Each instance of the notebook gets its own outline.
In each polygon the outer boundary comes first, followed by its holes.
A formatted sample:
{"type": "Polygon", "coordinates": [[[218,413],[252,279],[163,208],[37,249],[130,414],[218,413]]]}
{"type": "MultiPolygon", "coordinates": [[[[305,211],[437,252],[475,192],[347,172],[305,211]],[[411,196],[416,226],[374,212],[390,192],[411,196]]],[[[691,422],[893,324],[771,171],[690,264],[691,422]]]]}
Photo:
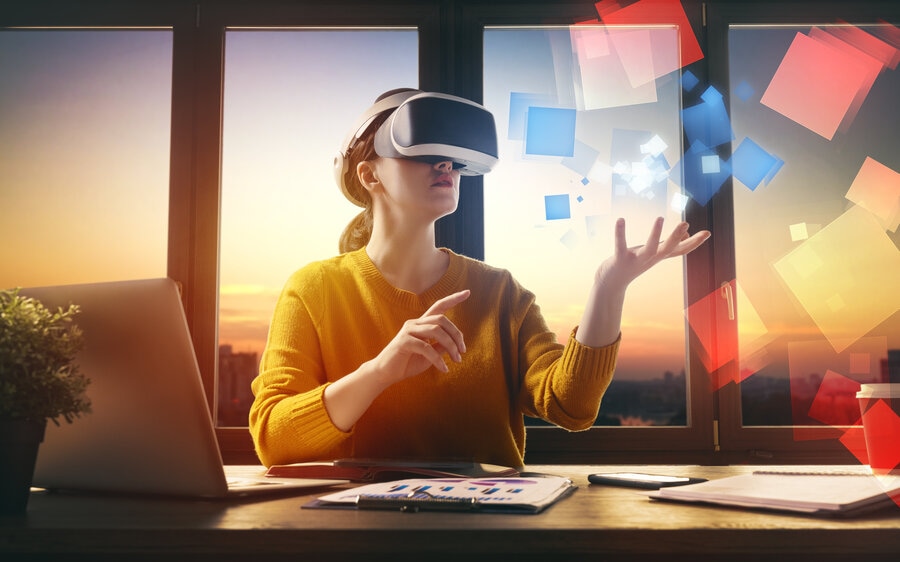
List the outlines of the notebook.
{"type": "Polygon", "coordinates": [[[772,510],[819,516],[853,516],[883,509],[897,509],[900,505],[900,475],[879,476],[858,471],[842,473],[819,471],[811,472],[798,470],[777,472],[759,471],[753,473],[723,478],[697,484],[661,489],[648,495],[653,499],[713,504],[755,509],[772,510]]]}
{"type": "Polygon", "coordinates": [[[155,494],[204,498],[220,498],[299,490],[337,484],[339,480],[322,479],[282,480],[264,477],[261,465],[257,477],[247,477],[247,467],[224,467],[179,293],[171,278],[83,284],[21,289],[21,294],[38,298],[47,308],[65,307],[74,302],[82,310],[74,319],[84,332],[85,346],[76,359],[81,371],[91,380],[87,391],[94,410],[68,424],[62,419],[59,426],[49,421],[38,456],[32,485],[40,488],[121,493],[155,494]]]}

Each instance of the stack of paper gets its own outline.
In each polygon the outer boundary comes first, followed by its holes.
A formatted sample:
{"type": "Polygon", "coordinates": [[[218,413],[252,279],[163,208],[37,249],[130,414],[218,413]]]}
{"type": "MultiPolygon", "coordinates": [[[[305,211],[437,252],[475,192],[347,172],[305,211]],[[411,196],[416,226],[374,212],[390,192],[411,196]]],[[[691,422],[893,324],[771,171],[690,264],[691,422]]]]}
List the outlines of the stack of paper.
{"type": "Polygon", "coordinates": [[[524,477],[477,478],[439,478],[411,479],[371,484],[326,495],[305,506],[310,508],[343,507],[366,509],[395,509],[403,511],[436,510],[537,513],[574,491],[577,487],[567,478],[554,476],[524,477]]]}
{"type": "Polygon", "coordinates": [[[881,476],[861,474],[847,474],[796,472],[757,472],[752,474],[729,477],[691,485],[661,489],[650,494],[653,499],[706,503],[796,512],[819,515],[851,515],[891,506],[900,507],[900,476],[881,476]]]}

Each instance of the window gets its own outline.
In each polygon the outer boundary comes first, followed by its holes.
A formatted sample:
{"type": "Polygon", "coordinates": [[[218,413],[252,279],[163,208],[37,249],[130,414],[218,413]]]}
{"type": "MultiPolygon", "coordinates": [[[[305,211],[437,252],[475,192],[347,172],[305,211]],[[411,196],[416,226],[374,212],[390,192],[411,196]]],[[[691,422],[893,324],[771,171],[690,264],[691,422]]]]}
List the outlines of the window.
{"type": "Polygon", "coordinates": [[[900,93],[900,76],[896,71],[900,42],[896,26],[866,14],[785,14],[776,21],[764,17],[758,21],[724,10],[720,32],[727,42],[727,66],[713,66],[727,82],[733,139],[729,142],[733,179],[719,203],[733,206],[734,266],[720,264],[720,276],[736,305],[736,361],[719,373],[719,386],[735,386],[722,394],[731,399],[727,432],[739,442],[756,441],[761,449],[822,450],[865,462],[858,445],[859,407],[854,395],[860,383],[888,382],[891,372],[889,359],[900,348],[900,296],[894,288],[900,275],[899,222],[900,159],[896,148],[900,138],[892,106],[900,93]]]}
{"type": "Polygon", "coordinates": [[[379,94],[397,87],[418,87],[418,35],[415,28],[319,29],[246,30],[235,29],[226,31],[224,94],[220,260],[218,398],[218,425],[245,427],[252,398],[250,383],[256,375],[276,298],[288,277],[307,262],[337,255],[339,234],[359,210],[343,197],[333,178],[333,159],[357,114],[368,108],[379,94]]]}
{"type": "Polygon", "coordinates": [[[0,287],[27,286],[166,276],[172,69],[172,30],[120,30],[102,29],[52,30],[23,28],[0,30],[0,239],[7,241],[0,246],[0,287]]]}
{"type": "Polygon", "coordinates": [[[613,217],[626,216],[630,243],[640,243],[650,218],[663,213],[670,225],[684,214],[695,228],[712,228],[713,239],[684,263],[674,260],[630,288],[620,368],[594,429],[572,434],[548,426],[528,429],[528,462],[854,462],[852,384],[888,377],[900,340],[897,233],[898,121],[900,4],[866,0],[850,4],[812,2],[662,1],[645,14],[650,1],[590,2],[447,0],[397,2],[389,4],[294,2],[80,2],[77,11],[57,0],[22,1],[0,13],[0,234],[10,242],[0,248],[0,286],[171,276],[183,284],[186,312],[226,462],[255,462],[245,422],[249,388],[276,295],[289,273],[307,261],[335,254],[339,231],[355,212],[334,186],[330,163],[349,122],[381,92],[402,84],[482,100],[496,115],[500,133],[502,164],[485,178],[464,178],[459,210],[438,223],[438,243],[509,270],[537,295],[546,316],[562,339],[577,322],[593,272],[610,250],[613,217]],[[827,87],[796,79],[797,69],[818,70],[827,87]],[[649,381],[666,397],[634,394],[649,381]],[[832,94],[823,108],[812,104],[823,91],[832,94]],[[644,427],[611,427],[639,421],[644,427]],[[544,264],[534,269],[523,256],[544,264]]]}
{"type": "MultiPolygon", "coordinates": [[[[538,27],[488,27],[484,33],[484,102],[497,118],[501,152],[499,167],[485,177],[485,261],[510,270],[522,284],[535,292],[545,318],[563,343],[578,323],[600,261],[613,254],[613,226],[617,217],[625,217],[629,243],[641,244],[656,216],[666,217],[667,229],[681,220],[687,200],[675,165],[681,159],[680,80],[676,27],[542,26],[538,27]]],[[[682,260],[667,260],[630,287],[616,375],[603,401],[597,425],[684,426],[689,424],[687,407],[684,275],[682,260]]]]}

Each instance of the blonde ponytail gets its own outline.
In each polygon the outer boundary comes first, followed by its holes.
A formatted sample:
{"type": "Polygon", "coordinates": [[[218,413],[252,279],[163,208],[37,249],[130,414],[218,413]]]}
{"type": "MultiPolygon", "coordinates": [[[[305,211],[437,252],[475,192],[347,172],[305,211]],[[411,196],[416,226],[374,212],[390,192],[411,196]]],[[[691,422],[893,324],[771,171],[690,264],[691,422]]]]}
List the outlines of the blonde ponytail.
{"type": "Polygon", "coordinates": [[[368,161],[378,158],[374,148],[374,133],[391,113],[387,112],[376,117],[372,122],[367,131],[359,140],[351,150],[348,156],[349,164],[344,180],[344,185],[349,193],[348,198],[356,204],[363,202],[364,210],[360,213],[346,226],[339,239],[339,253],[344,253],[360,249],[368,243],[371,236],[374,221],[371,198],[368,192],[361,184],[357,175],[356,168],[360,162],[368,161]],[[356,201],[349,198],[353,197],[356,201]]]}
{"type": "Polygon", "coordinates": [[[371,206],[367,206],[364,210],[357,215],[345,228],[340,237],[339,242],[339,253],[345,253],[357,250],[365,246],[371,237],[373,224],[371,206]]]}

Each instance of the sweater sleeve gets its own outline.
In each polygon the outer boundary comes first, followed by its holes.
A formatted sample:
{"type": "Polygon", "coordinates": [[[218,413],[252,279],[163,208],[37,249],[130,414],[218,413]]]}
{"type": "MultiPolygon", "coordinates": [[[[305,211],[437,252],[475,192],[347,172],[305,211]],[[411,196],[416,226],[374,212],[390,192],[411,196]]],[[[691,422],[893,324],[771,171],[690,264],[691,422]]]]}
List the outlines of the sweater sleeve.
{"type": "Polygon", "coordinates": [[[526,415],[540,418],[566,429],[574,431],[587,429],[592,426],[598,414],[601,400],[612,379],[615,369],[620,338],[608,345],[600,348],[594,348],[583,345],[574,338],[576,328],[571,331],[566,346],[560,345],[556,338],[556,334],[549,330],[539,308],[533,301],[533,296],[528,296],[520,308],[524,313],[518,329],[520,379],[522,383],[519,404],[526,415]]]}
{"type": "Polygon", "coordinates": [[[325,408],[323,397],[328,382],[324,372],[319,340],[315,327],[315,312],[310,310],[304,295],[314,291],[320,280],[298,272],[289,280],[276,304],[266,347],[261,360],[259,374],[251,384],[255,399],[250,409],[249,424],[258,456],[265,466],[341,456],[337,448],[352,434],[343,432],[333,424],[325,408]]]}

